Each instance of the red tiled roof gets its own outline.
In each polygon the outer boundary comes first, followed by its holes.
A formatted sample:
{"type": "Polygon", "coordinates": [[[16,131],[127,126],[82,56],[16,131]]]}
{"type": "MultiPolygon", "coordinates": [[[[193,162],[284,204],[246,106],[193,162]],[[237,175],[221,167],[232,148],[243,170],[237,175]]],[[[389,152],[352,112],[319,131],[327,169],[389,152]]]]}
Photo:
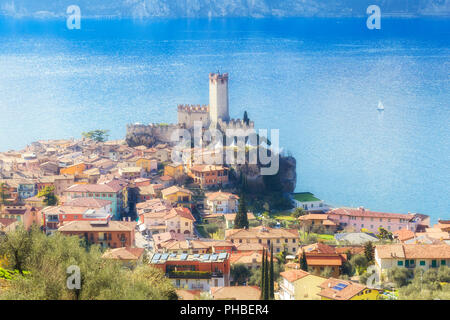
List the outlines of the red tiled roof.
{"type": "Polygon", "coordinates": [[[82,207],[97,208],[101,208],[111,204],[113,202],[112,201],[100,199],[88,198],[75,198],[64,203],[64,206],[82,207]]]}
{"type": "Polygon", "coordinates": [[[400,229],[402,230],[397,230],[393,232],[394,236],[398,238],[398,240],[402,242],[413,238],[415,237],[415,233],[413,231],[405,229],[400,229]]]}
{"type": "Polygon", "coordinates": [[[361,284],[356,283],[339,279],[331,278],[323,282],[320,286],[322,289],[318,296],[325,297],[334,300],[348,300],[350,299],[368,287],[361,284]],[[339,284],[347,285],[345,287],[339,290],[333,288],[339,284]]]}
{"type": "Polygon", "coordinates": [[[450,259],[450,245],[444,244],[395,244],[391,245],[377,245],[375,249],[378,257],[388,259],[392,258],[407,259],[450,259]]]}
{"type": "Polygon", "coordinates": [[[370,210],[363,208],[334,208],[326,214],[330,215],[334,214],[338,215],[349,216],[372,217],[377,218],[381,218],[402,219],[407,219],[407,220],[411,219],[415,216],[411,214],[388,213],[371,211],[370,210]]]}
{"type": "Polygon", "coordinates": [[[280,273],[281,276],[291,283],[296,281],[309,275],[311,275],[307,272],[302,270],[295,269],[297,270],[292,269],[280,273]]]}

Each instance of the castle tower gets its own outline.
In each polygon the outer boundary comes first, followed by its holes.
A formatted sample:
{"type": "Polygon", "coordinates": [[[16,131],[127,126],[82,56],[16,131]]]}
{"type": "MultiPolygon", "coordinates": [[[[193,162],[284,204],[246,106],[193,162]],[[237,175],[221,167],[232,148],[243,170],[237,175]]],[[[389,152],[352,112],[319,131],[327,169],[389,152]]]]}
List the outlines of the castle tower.
{"type": "Polygon", "coordinates": [[[228,73],[220,74],[210,73],[209,78],[209,106],[210,118],[211,126],[217,127],[217,123],[219,119],[225,121],[229,121],[229,115],[228,92],[228,73]]]}

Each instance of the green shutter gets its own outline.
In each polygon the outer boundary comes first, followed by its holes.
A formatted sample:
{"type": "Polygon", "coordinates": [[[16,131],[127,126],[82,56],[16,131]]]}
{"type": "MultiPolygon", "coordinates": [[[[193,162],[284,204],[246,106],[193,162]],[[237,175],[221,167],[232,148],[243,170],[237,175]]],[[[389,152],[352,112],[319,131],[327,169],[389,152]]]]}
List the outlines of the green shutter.
{"type": "Polygon", "coordinates": [[[403,266],[403,261],[399,260],[398,262],[398,266],[403,266]]]}
{"type": "Polygon", "coordinates": [[[420,265],[423,266],[425,266],[425,261],[420,261],[420,265]]]}

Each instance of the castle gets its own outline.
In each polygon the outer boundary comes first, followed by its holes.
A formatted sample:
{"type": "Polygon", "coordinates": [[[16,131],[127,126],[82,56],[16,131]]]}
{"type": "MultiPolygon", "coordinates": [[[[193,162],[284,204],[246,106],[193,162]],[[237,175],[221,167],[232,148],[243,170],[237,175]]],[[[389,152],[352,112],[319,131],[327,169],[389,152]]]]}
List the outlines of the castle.
{"type": "MultiPolygon", "coordinates": [[[[228,82],[229,78],[228,73],[221,74],[219,73],[209,73],[209,105],[178,105],[178,123],[166,125],[162,124],[151,124],[147,125],[139,124],[133,124],[127,125],[127,138],[132,137],[139,142],[139,137],[151,137],[158,142],[170,143],[173,131],[177,129],[184,129],[193,130],[195,123],[201,123],[203,129],[217,129],[225,133],[227,129],[253,129],[255,124],[251,121],[246,122],[240,119],[230,119],[229,114],[228,82]]],[[[149,140],[144,139],[143,144],[149,140]]]]}

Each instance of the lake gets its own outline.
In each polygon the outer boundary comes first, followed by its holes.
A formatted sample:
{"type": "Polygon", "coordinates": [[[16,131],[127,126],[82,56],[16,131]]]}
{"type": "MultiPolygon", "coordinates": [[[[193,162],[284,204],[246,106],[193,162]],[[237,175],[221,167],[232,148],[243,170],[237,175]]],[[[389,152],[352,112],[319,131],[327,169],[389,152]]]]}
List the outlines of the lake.
{"type": "Polygon", "coordinates": [[[309,191],[334,206],[362,206],[374,210],[403,213],[418,212],[431,215],[434,223],[439,218],[450,218],[450,89],[450,19],[382,19],[382,30],[367,30],[365,19],[191,19],[115,20],[83,20],[81,30],[67,30],[65,20],[35,20],[0,18],[0,150],[19,149],[38,139],[79,138],[83,130],[109,129],[113,140],[125,137],[126,123],[177,122],[176,105],[181,104],[208,104],[208,74],[219,70],[230,74],[230,115],[235,118],[242,117],[245,109],[257,128],[280,129],[280,145],[297,158],[297,191],[309,191]],[[384,113],[377,110],[379,100],[386,106],[384,113]]]}

